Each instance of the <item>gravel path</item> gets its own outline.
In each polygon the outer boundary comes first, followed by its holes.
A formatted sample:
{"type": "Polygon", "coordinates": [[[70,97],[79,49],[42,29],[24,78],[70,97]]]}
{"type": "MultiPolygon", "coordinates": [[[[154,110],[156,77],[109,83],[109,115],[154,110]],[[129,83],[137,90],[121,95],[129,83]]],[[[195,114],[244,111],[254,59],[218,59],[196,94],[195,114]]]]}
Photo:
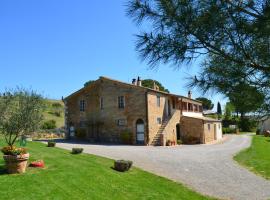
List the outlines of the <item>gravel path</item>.
{"type": "Polygon", "coordinates": [[[64,143],[57,143],[58,147],[69,149],[73,147],[80,147],[84,148],[84,152],[115,159],[128,159],[133,161],[135,166],[156,174],[185,184],[197,191],[204,194],[223,199],[248,200],[253,200],[270,199],[270,182],[250,172],[233,161],[232,156],[240,150],[249,146],[251,141],[251,137],[247,135],[230,135],[226,141],[221,144],[203,145],[184,145],[172,147],[133,146],[111,145],[96,145],[88,144],[64,143]]]}

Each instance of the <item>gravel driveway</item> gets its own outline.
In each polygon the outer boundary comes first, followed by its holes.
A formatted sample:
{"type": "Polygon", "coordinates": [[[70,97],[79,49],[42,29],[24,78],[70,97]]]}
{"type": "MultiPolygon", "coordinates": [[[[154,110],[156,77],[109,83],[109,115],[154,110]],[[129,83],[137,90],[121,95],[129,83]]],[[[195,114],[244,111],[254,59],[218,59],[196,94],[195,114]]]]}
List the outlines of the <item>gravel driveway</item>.
{"type": "Polygon", "coordinates": [[[74,143],[57,143],[58,147],[69,149],[73,147],[80,147],[84,148],[84,152],[114,159],[128,159],[133,161],[135,166],[158,175],[183,183],[187,185],[200,193],[223,199],[248,200],[253,200],[270,199],[270,182],[250,172],[233,161],[232,156],[240,150],[249,146],[251,141],[251,137],[247,135],[230,135],[226,141],[221,144],[203,145],[184,145],[172,147],[135,146],[78,144],[74,143]]]}

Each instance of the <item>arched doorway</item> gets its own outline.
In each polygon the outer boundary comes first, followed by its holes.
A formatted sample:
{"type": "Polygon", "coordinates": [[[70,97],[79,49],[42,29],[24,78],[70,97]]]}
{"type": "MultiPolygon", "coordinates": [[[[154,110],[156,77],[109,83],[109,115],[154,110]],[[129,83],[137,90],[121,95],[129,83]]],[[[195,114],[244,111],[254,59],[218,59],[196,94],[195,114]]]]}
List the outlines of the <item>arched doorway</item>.
{"type": "Polygon", "coordinates": [[[144,125],[144,121],[142,119],[138,119],[136,122],[136,143],[139,144],[144,144],[145,135],[144,132],[145,132],[144,125]]]}
{"type": "Polygon", "coordinates": [[[180,123],[176,124],[176,130],[177,136],[177,140],[181,140],[181,133],[180,128],[180,124],[178,124],[180,123]]]}

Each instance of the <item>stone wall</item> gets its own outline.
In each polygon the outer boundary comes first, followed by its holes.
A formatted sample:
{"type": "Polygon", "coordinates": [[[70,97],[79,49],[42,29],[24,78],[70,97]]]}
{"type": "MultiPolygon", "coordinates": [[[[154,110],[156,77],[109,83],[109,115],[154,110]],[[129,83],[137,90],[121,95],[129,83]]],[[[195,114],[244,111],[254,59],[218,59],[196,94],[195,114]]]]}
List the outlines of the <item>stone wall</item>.
{"type": "Polygon", "coordinates": [[[190,117],[182,116],[180,125],[181,135],[185,143],[203,143],[203,133],[204,128],[203,125],[203,121],[202,119],[194,118],[190,117]]]}
{"type": "Polygon", "coordinates": [[[67,113],[67,124],[73,123],[76,129],[80,128],[80,121],[86,122],[85,130],[87,128],[87,138],[96,141],[96,140],[106,142],[120,142],[121,135],[125,132],[132,134],[132,143],[136,143],[136,121],[141,118],[145,124],[145,144],[147,141],[147,128],[146,105],[146,89],[128,84],[119,83],[108,79],[101,78],[94,83],[84,88],[67,99],[66,98],[67,113]],[[125,100],[125,108],[118,108],[118,96],[124,96],[125,100]],[[80,100],[86,100],[86,107],[85,112],[80,112],[79,105],[80,100]],[[100,102],[101,96],[103,99],[103,110],[100,106],[100,102]],[[121,125],[118,124],[119,120],[121,121],[121,125]]]}
{"type": "Polygon", "coordinates": [[[209,121],[205,121],[204,124],[204,143],[208,143],[214,141],[214,140],[218,140],[222,139],[222,129],[221,122],[215,122],[209,121]]]}
{"type": "Polygon", "coordinates": [[[160,94],[155,93],[157,92],[148,92],[147,96],[148,104],[147,109],[148,107],[148,122],[149,140],[149,144],[151,144],[154,138],[158,132],[161,126],[162,125],[157,122],[157,118],[161,118],[161,119],[163,122],[166,116],[166,107],[165,109],[166,101],[166,95],[160,94]],[[160,106],[157,106],[157,95],[160,96],[160,106]]]}

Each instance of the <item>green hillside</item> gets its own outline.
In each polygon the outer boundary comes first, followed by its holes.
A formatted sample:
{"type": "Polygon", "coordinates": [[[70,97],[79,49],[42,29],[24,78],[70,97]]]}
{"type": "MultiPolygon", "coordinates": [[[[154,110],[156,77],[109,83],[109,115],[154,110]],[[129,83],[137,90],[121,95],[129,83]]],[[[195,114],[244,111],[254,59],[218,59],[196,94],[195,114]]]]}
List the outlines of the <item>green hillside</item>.
{"type": "Polygon", "coordinates": [[[56,122],[56,127],[59,128],[63,127],[64,125],[64,104],[61,100],[57,100],[45,99],[45,109],[43,113],[44,117],[43,123],[44,122],[50,120],[55,120],[56,122]]]}

